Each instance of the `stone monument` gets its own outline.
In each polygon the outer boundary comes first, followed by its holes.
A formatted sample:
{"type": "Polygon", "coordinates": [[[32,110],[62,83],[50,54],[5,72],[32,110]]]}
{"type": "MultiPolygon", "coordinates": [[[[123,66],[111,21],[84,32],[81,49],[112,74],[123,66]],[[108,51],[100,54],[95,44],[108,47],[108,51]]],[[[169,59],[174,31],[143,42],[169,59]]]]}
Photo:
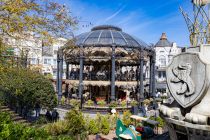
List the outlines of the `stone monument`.
{"type": "Polygon", "coordinates": [[[167,128],[168,128],[171,140],[210,140],[210,45],[200,45],[202,46],[189,48],[180,54],[175,56],[167,68],[166,72],[167,78],[167,84],[170,94],[174,100],[171,104],[164,104],[160,106],[160,113],[164,119],[166,123],[167,128]]]}

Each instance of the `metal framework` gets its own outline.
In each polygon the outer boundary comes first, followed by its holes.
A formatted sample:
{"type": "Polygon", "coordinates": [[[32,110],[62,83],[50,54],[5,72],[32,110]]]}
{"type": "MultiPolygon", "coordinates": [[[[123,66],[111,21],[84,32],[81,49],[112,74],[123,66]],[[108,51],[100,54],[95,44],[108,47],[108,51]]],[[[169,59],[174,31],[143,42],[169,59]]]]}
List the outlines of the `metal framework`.
{"type": "Polygon", "coordinates": [[[72,80],[71,78],[69,69],[69,65],[75,65],[79,66],[79,78],[72,81],[79,81],[78,88],[79,97],[81,100],[81,109],[83,102],[84,87],[87,82],[91,85],[100,84],[104,84],[104,86],[107,86],[107,82],[110,81],[110,85],[108,82],[108,86],[110,86],[110,94],[111,95],[107,94],[107,102],[116,100],[116,84],[120,84],[117,89],[122,86],[125,82],[129,85],[134,83],[131,78],[130,81],[124,81],[117,76],[123,74],[117,74],[123,66],[137,66],[136,81],[139,86],[136,90],[137,91],[136,95],[137,99],[140,103],[144,97],[144,77],[143,68],[145,64],[144,61],[150,61],[150,79],[149,83],[150,87],[149,93],[152,98],[155,94],[155,51],[143,42],[139,42],[129,35],[123,32],[120,28],[111,26],[99,26],[93,28],[91,32],[85,33],[77,36],[74,43],[76,47],[70,47],[69,43],[63,48],[58,51],[58,66],[57,89],[59,102],[62,95],[62,72],[63,58],[65,58],[66,63],[67,67],[66,72],[66,84],[69,84],[66,87],[66,91],[71,98],[70,87],[71,89],[71,84],[68,82],[72,80]],[[110,78],[106,79],[102,78],[94,79],[90,72],[90,74],[88,77],[84,76],[84,68],[88,66],[92,66],[95,68],[100,68],[103,64],[106,68],[102,74],[108,71],[105,75],[110,78]]]}

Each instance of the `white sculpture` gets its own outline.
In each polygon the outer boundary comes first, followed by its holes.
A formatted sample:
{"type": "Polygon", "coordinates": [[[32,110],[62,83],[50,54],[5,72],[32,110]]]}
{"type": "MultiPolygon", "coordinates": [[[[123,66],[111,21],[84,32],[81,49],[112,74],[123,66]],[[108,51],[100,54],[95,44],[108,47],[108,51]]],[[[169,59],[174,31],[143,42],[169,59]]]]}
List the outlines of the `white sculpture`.
{"type": "Polygon", "coordinates": [[[180,64],[179,66],[172,69],[173,73],[175,77],[174,76],[171,80],[171,82],[177,83],[181,83],[180,89],[177,90],[177,94],[179,95],[182,94],[186,94],[184,95],[189,96],[193,94],[195,90],[195,86],[193,81],[190,76],[192,67],[190,67],[192,66],[188,63],[184,64],[180,64]]]}
{"type": "Polygon", "coordinates": [[[186,53],[182,53],[174,57],[172,61],[169,65],[167,69],[167,84],[171,95],[175,100],[178,104],[172,107],[168,106],[169,107],[162,105],[159,110],[165,115],[171,118],[175,118],[179,120],[184,120],[191,123],[203,124],[207,125],[210,118],[210,108],[209,110],[210,102],[210,87],[209,89],[210,81],[210,63],[208,58],[208,54],[210,54],[210,49],[208,45],[208,47],[202,46],[203,49],[200,49],[200,52],[195,51],[190,49],[186,53]],[[178,105],[182,106],[181,109],[178,105]],[[184,111],[186,113],[180,113],[184,111]]]}

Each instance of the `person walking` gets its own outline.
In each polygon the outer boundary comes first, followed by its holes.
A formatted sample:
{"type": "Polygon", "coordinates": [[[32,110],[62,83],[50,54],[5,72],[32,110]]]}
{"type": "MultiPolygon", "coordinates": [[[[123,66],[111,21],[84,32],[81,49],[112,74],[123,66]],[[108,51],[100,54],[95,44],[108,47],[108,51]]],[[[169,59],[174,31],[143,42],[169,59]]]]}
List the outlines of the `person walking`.
{"type": "Polygon", "coordinates": [[[35,105],[36,117],[36,118],[40,116],[41,107],[40,106],[37,102],[35,105]]]}

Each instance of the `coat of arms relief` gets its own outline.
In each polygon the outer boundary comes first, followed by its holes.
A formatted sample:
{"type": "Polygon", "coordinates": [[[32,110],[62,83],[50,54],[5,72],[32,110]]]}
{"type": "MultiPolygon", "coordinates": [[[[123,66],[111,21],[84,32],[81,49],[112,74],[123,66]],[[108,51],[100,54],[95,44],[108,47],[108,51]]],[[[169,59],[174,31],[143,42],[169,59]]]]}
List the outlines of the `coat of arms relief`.
{"type": "Polygon", "coordinates": [[[210,64],[204,63],[204,62],[201,58],[198,53],[182,53],[182,54],[175,56],[172,62],[171,63],[168,67],[166,72],[167,74],[167,83],[170,94],[175,100],[176,103],[173,105],[166,105],[168,106],[163,105],[160,107],[160,111],[165,115],[171,118],[181,120],[199,124],[207,124],[209,119],[210,119],[210,109],[209,111],[208,107],[210,104],[210,87],[209,89],[210,81],[210,76],[208,76],[210,71],[210,64]],[[185,111],[188,110],[188,112],[185,111]],[[184,114],[182,113],[185,112],[184,114]]]}
{"type": "Polygon", "coordinates": [[[181,85],[178,90],[177,88],[176,94],[179,95],[183,95],[183,93],[186,97],[191,95],[194,94],[195,90],[195,86],[193,81],[191,77],[190,76],[192,68],[192,66],[188,63],[184,64],[181,64],[176,67],[173,68],[172,71],[174,75],[175,76],[171,78],[171,82],[174,83],[181,83],[181,85]]]}

